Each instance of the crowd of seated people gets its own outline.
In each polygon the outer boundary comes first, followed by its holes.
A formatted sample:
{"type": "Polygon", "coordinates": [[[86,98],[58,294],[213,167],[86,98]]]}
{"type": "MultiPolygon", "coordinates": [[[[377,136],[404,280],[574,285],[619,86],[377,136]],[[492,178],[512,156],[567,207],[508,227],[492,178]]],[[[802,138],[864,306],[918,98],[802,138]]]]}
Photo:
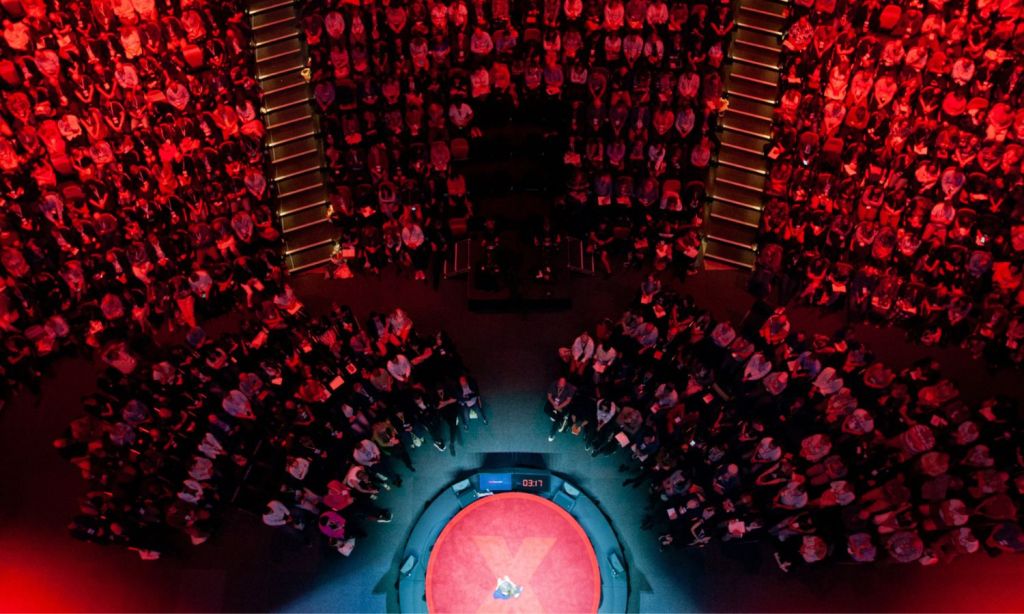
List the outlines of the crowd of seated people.
{"type": "Polygon", "coordinates": [[[452,169],[452,161],[469,157],[483,126],[507,120],[516,108],[530,108],[550,117],[523,117],[528,121],[547,120],[565,141],[564,158],[570,173],[566,198],[573,213],[585,208],[597,222],[591,224],[581,215],[567,215],[572,231],[586,238],[610,273],[609,253],[631,254],[631,262],[686,267],[695,257],[700,244],[696,231],[702,213],[703,179],[714,145],[709,137],[722,102],[719,69],[733,24],[728,5],[654,0],[609,0],[598,2],[543,0],[367,3],[336,2],[306,4],[302,23],[310,50],[315,98],[325,120],[333,216],[345,233],[337,274],[347,276],[355,269],[376,271],[392,261],[410,266],[422,280],[434,254],[443,253],[453,236],[463,235],[474,210],[467,197],[465,176],[452,169]]]}
{"type": "Polygon", "coordinates": [[[565,92],[559,92],[569,109],[562,130],[567,140],[565,149],[567,225],[571,233],[584,238],[602,272],[610,275],[619,262],[638,268],[647,265],[659,271],[668,269],[684,277],[695,263],[701,240],[699,230],[704,214],[705,176],[716,145],[711,138],[723,103],[720,70],[735,23],[728,3],[644,2],[628,2],[624,13],[613,11],[614,1],[604,5],[604,21],[586,22],[575,57],[563,57],[562,68],[568,79],[565,92]]]}
{"type": "Polygon", "coordinates": [[[265,202],[267,183],[263,172],[262,125],[257,113],[259,92],[251,75],[247,20],[239,2],[58,2],[51,0],[22,0],[3,3],[0,72],[0,335],[4,358],[0,365],[0,387],[34,386],[50,355],[66,351],[99,349],[114,338],[193,326],[209,312],[257,301],[265,280],[274,276],[278,266],[275,220],[265,202]]]}
{"type": "Polygon", "coordinates": [[[548,390],[545,410],[552,419],[551,437],[577,435],[595,456],[623,451],[638,474],[623,484],[650,484],[652,507],[646,527],[658,527],[662,547],[702,546],[713,540],[769,540],[780,568],[828,559],[853,562],[890,561],[928,565],[976,552],[1024,552],[1020,515],[1024,482],[1022,424],[1015,402],[995,398],[976,405],[961,398],[956,384],[940,375],[938,364],[926,359],[900,371],[889,369],[847,330],[831,336],[795,332],[781,307],[762,321],[746,321],[739,329],[694,306],[691,300],[664,291],[650,278],[629,310],[617,321],[605,320],[561,350],[565,370],[548,390]]]}
{"type": "Polygon", "coordinates": [[[820,306],[848,306],[856,317],[907,325],[913,338],[927,344],[960,343],[997,364],[1020,364],[1024,357],[1024,303],[1021,268],[1024,245],[1024,183],[1020,169],[1024,148],[1024,72],[1019,4],[956,1],[924,3],[796,2],[783,51],[782,93],[776,119],[767,190],[769,199],[762,221],[761,292],[770,276],[777,275],[785,297],[820,306]]]}
{"type": "Polygon", "coordinates": [[[348,308],[335,306],[323,317],[311,317],[286,286],[257,318],[245,321],[241,331],[210,340],[200,327],[189,331],[185,345],[163,348],[120,347],[99,383],[99,390],[85,399],[85,411],[54,444],[80,471],[88,486],[70,530],[79,539],[129,547],[150,560],[188,541],[196,546],[210,539],[229,504],[262,515],[263,523],[289,531],[309,543],[311,534],[321,533],[330,547],[348,556],[367,522],[388,522],[391,512],[374,505],[379,492],[401,484],[398,462],[414,472],[409,449],[426,444],[451,452],[472,418],[487,420],[479,391],[446,334],[422,335],[406,312],[372,313],[362,325],[348,308]]]}

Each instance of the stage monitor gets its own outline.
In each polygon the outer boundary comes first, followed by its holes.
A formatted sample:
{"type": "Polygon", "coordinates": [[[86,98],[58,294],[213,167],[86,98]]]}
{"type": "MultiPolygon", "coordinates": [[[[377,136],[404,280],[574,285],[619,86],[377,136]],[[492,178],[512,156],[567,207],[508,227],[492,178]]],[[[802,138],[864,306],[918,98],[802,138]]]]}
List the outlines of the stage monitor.
{"type": "Polygon", "coordinates": [[[479,473],[479,490],[487,492],[506,492],[512,489],[512,473],[479,473]]]}
{"type": "Polygon", "coordinates": [[[516,491],[540,493],[546,493],[550,487],[550,474],[542,471],[518,471],[513,473],[508,472],[486,473],[479,474],[479,490],[487,492],[499,492],[516,491]]]}

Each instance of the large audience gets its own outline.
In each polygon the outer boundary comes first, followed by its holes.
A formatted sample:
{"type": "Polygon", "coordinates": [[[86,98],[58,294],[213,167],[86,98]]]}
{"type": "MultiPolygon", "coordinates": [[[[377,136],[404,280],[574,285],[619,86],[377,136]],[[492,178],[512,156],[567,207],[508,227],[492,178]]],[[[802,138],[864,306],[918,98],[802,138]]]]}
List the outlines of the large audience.
{"type": "MultiPolygon", "coordinates": [[[[931,359],[890,370],[848,329],[831,336],[794,332],[783,309],[735,327],[661,286],[662,270],[686,277],[699,256],[706,175],[722,100],[721,66],[734,25],[729,2],[574,0],[330,2],[304,4],[300,26],[309,46],[314,102],[323,114],[332,218],[342,235],[331,274],[341,278],[398,264],[425,280],[455,239],[474,230],[494,242],[496,226],[479,221],[459,161],[472,157],[491,127],[531,118],[553,128],[565,169],[564,194],[535,240],[546,245],[567,233],[582,238],[605,274],[619,263],[652,270],[622,318],[603,320],[559,352],[565,367],[545,393],[550,439],[577,436],[593,455],[629,455],[624,484],[651,488],[649,521],[663,547],[701,546],[713,540],[767,540],[780,567],[826,560],[936,564],[968,553],[1024,552],[1019,505],[1024,494],[1024,435],[1016,403],[1004,397],[970,403],[931,359]]],[[[58,354],[97,355],[105,371],[55,448],[79,469],[87,487],[70,529],[77,539],[132,548],[145,560],[213,537],[229,508],[239,508],[303,541],[320,534],[332,549],[348,556],[367,523],[391,521],[377,497],[402,483],[399,466],[415,472],[409,450],[425,445],[453,454],[462,429],[489,420],[478,388],[446,334],[424,335],[401,308],[360,320],[345,306],[313,318],[282,277],[278,224],[271,210],[247,19],[238,0],[3,3],[0,51],[0,388],[33,387],[58,354]],[[244,311],[238,331],[208,336],[202,321],[229,310],[244,311]],[[156,343],[176,332],[184,343],[156,343]]],[[[1024,72],[1019,3],[890,3],[794,1],[784,45],[782,91],[773,135],[754,291],[901,326],[925,345],[959,343],[996,365],[1024,363],[1024,72]]]]}
{"type": "Polygon", "coordinates": [[[70,530],[79,539],[131,548],[151,560],[186,543],[201,545],[214,534],[229,504],[260,516],[264,524],[280,528],[309,543],[318,532],[330,547],[348,556],[368,522],[390,522],[391,512],[374,504],[380,492],[401,485],[398,463],[415,472],[408,450],[426,444],[451,453],[472,419],[488,422],[478,389],[446,334],[423,335],[406,312],[372,313],[362,325],[348,308],[336,305],[323,317],[311,317],[287,286],[261,309],[261,318],[247,321],[239,332],[210,339],[200,327],[191,330],[184,345],[156,349],[121,346],[99,382],[99,390],[85,399],[85,414],[72,422],[55,447],[80,470],[88,486],[70,530]]]}
{"type": "Polygon", "coordinates": [[[831,308],[847,307],[855,318],[906,325],[912,338],[926,344],[961,344],[997,365],[1020,365],[1024,357],[1024,294],[1021,286],[1024,243],[1024,185],[1020,166],[1024,149],[1024,66],[1021,62],[1020,4],[956,0],[950,2],[834,3],[795,2],[783,52],[782,91],[774,132],[767,205],[762,221],[763,244],[758,292],[769,292],[767,281],[774,275],[785,299],[831,308]]]}
{"type": "Polygon", "coordinates": [[[1015,401],[997,397],[976,405],[961,398],[956,383],[942,376],[935,361],[923,360],[900,372],[888,368],[847,329],[832,336],[797,333],[781,308],[764,318],[749,317],[737,328],[648,280],[627,312],[617,320],[606,319],[561,350],[564,370],[547,391],[545,410],[551,418],[550,438],[577,436],[594,456],[618,453],[631,459],[619,469],[636,471],[623,484],[650,485],[652,507],[646,528],[657,528],[662,547],[702,546],[713,540],[768,540],[780,568],[828,559],[851,562],[887,561],[930,565],[975,552],[1024,552],[1020,515],[1024,483],[1021,419],[1015,401]]]}
{"type": "Polygon", "coordinates": [[[239,2],[62,2],[41,0],[4,3],[0,63],[0,336],[4,357],[0,365],[0,386],[10,391],[24,384],[34,387],[53,354],[107,350],[109,345],[130,337],[188,329],[211,313],[257,303],[267,279],[278,276],[278,229],[266,201],[268,186],[263,171],[263,125],[258,115],[258,91],[251,74],[248,24],[239,2]]]}
{"type": "Polygon", "coordinates": [[[608,274],[616,255],[633,264],[688,271],[701,246],[697,231],[703,211],[703,179],[714,148],[711,136],[721,104],[720,67],[733,23],[728,5],[639,0],[472,2],[399,2],[358,4],[340,1],[305,4],[302,24],[310,47],[315,96],[327,129],[327,157],[331,168],[333,217],[344,232],[335,275],[347,276],[360,270],[377,271],[390,262],[411,267],[417,279],[426,279],[433,255],[443,253],[453,238],[479,226],[467,193],[466,178],[452,163],[470,157],[489,126],[508,124],[509,118],[552,126],[554,138],[561,139],[567,174],[564,227],[583,239],[608,274]]]}

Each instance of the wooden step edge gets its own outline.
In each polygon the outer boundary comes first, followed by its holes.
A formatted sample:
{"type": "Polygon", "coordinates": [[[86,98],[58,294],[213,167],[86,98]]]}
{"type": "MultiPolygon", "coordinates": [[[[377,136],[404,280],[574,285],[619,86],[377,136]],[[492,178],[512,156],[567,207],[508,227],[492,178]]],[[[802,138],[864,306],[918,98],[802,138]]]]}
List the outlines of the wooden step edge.
{"type": "Polygon", "coordinates": [[[289,256],[307,251],[319,247],[334,243],[335,239],[329,238],[313,243],[290,249],[286,249],[285,255],[289,256]]]}
{"type": "Polygon", "coordinates": [[[724,243],[748,250],[755,253],[756,244],[747,244],[713,235],[709,232],[706,236],[707,239],[724,243]]]}
{"type": "Polygon", "coordinates": [[[726,97],[735,96],[749,100],[766,104],[777,105],[777,100],[765,98],[763,97],[745,93],[738,90],[727,90],[725,93],[726,97]]]}
{"type": "MultiPolygon", "coordinates": [[[[267,65],[275,62],[279,62],[283,60],[289,60],[301,63],[301,67],[305,67],[307,60],[303,56],[303,51],[301,47],[287,51],[279,52],[272,56],[259,59],[255,62],[256,72],[259,76],[261,73],[261,69],[266,69],[267,65]]],[[[271,78],[261,75],[261,79],[271,78]]]]}
{"type": "Polygon", "coordinates": [[[748,41],[737,38],[733,40],[736,44],[762,49],[768,51],[775,52],[781,54],[782,50],[781,42],[778,47],[772,47],[759,43],[752,41],[748,41]]]}
{"type": "MultiPolygon", "coordinates": [[[[719,140],[722,148],[723,147],[740,151],[759,156],[764,156],[766,152],[733,143],[729,143],[720,138],[719,140]]],[[[724,129],[723,132],[730,131],[730,129],[724,129]]],[[[766,141],[767,144],[770,141],[766,141]]]]}
{"type": "Polygon", "coordinates": [[[280,158],[274,157],[274,149],[280,146],[280,143],[277,144],[268,148],[270,151],[270,160],[271,164],[277,164],[319,151],[319,142],[316,142],[314,147],[281,157],[280,158]]]}
{"type": "Polygon", "coordinates": [[[745,27],[748,29],[777,36],[781,36],[784,32],[780,29],[774,29],[768,28],[747,22],[741,22],[737,21],[737,25],[741,27],[745,27]]]}
{"type": "Polygon", "coordinates": [[[755,113],[742,110],[734,106],[729,105],[726,110],[741,115],[764,121],[768,123],[769,125],[773,123],[774,119],[770,116],[766,116],[755,113]]]}
{"type": "Polygon", "coordinates": [[[297,24],[295,29],[285,32],[278,36],[262,39],[256,36],[257,31],[253,31],[253,46],[258,48],[288,39],[299,36],[299,30],[297,24]]]}
{"type": "MultiPolygon", "coordinates": [[[[322,168],[322,159],[319,155],[319,147],[304,146],[302,151],[292,153],[280,158],[275,158],[271,155],[269,161],[271,168],[276,172],[279,168],[287,163],[292,162],[297,158],[304,157],[310,158],[309,163],[318,165],[314,168],[322,168]]],[[[303,171],[304,172],[315,170],[312,166],[303,171]]],[[[275,147],[283,147],[279,145],[275,147]]]]}
{"type": "Polygon", "coordinates": [[[272,125],[268,123],[266,123],[268,130],[280,129],[293,124],[313,119],[313,115],[308,114],[288,119],[272,125]]]}
{"type": "MultiPolygon", "coordinates": [[[[307,90],[304,94],[286,102],[272,106],[265,106],[268,95],[264,94],[262,102],[260,102],[260,112],[265,115],[278,111],[284,111],[284,109],[306,102],[311,102],[312,98],[307,90]]],[[[296,89],[294,86],[280,91],[285,92],[296,89]]]]}
{"type": "Polygon", "coordinates": [[[720,262],[724,262],[738,267],[750,270],[753,270],[753,265],[743,262],[738,261],[722,256],[707,252],[705,248],[704,258],[720,262]]]}
{"type": "Polygon", "coordinates": [[[328,217],[324,217],[319,219],[286,229],[282,229],[285,235],[301,230],[305,229],[325,223],[329,223],[330,219],[328,217]]]}
{"type": "Polygon", "coordinates": [[[741,183],[734,181],[730,180],[727,178],[716,176],[714,180],[716,183],[719,182],[737,187],[760,194],[764,192],[763,188],[756,187],[748,184],[741,183]]]}
{"type": "Polygon", "coordinates": [[[767,169],[755,169],[736,162],[732,162],[719,157],[717,160],[718,165],[727,166],[760,175],[766,176],[768,173],[767,169]]]}
{"type": "Polygon", "coordinates": [[[788,19],[788,15],[776,13],[771,11],[758,8],[753,6],[741,4],[739,8],[742,11],[759,15],[770,17],[777,19],[784,20],[788,19]]]}
{"type": "Polygon", "coordinates": [[[278,215],[279,218],[287,217],[316,207],[328,205],[328,200],[324,198],[318,201],[292,209],[286,210],[279,210],[278,215]]]}
{"type": "Polygon", "coordinates": [[[261,73],[258,65],[256,70],[259,81],[266,80],[282,76],[294,72],[298,72],[305,68],[305,62],[298,65],[290,67],[286,69],[279,69],[265,73],[261,73]]]}
{"type": "Polygon", "coordinates": [[[249,16],[253,16],[268,12],[272,10],[294,4],[294,0],[280,0],[267,6],[254,9],[250,8],[246,8],[246,12],[249,16]]]}
{"type": "Polygon", "coordinates": [[[760,133],[733,126],[727,126],[723,123],[722,125],[724,129],[732,130],[738,132],[752,136],[766,139],[770,138],[770,134],[760,133]]]}
{"type": "Polygon", "coordinates": [[[298,31],[298,25],[296,15],[292,15],[280,18],[274,21],[273,21],[258,25],[252,25],[251,30],[254,34],[267,29],[284,24],[291,23],[296,24],[296,31],[298,31]]]}
{"type": "Polygon", "coordinates": [[[731,78],[735,78],[755,83],[757,83],[771,87],[778,88],[780,83],[776,82],[771,82],[730,71],[727,75],[731,78]]]}
{"type": "Polygon", "coordinates": [[[322,180],[321,182],[300,188],[287,192],[279,193],[277,194],[278,198],[284,198],[305,192],[314,189],[323,188],[324,186],[322,180]]]}
{"type": "MultiPolygon", "coordinates": [[[[260,85],[262,94],[265,97],[282,92],[297,88],[298,87],[306,86],[309,84],[304,80],[295,83],[271,89],[263,89],[262,82],[260,85]]],[[[268,79],[260,80],[261,81],[265,81],[268,79]]]]}
{"type": "Polygon", "coordinates": [[[747,203],[712,193],[710,198],[736,206],[759,212],[760,214],[763,210],[763,206],[758,206],[747,203]]]}
{"type": "Polygon", "coordinates": [[[740,62],[779,72],[780,68],[778,63],[774,65],[762,62],[752,59],[740,56],[734,52],[729,55],[731,59],[736,62],[740,62]]]}
{"type": "Polygon", "coordinates": [[[738,7],[741,10],[785,20],[788,19],[790,8],[783,3],[772,0],[766,0],[762,2],[757,2],[741,0],[738,7]],[[759,3],[764,6],[758,6],[759,3]]]}
{"type": "Polygon", "coordinates": [[[736,224],[755,229],[759,228],[759,223],[755,224],[742,220],[740,220],[712,212],[708,215],[712,218],[720,220],[727,222],[736,224]]]}
{"type": "Polygon", "coordinates": [[[284,110],[297,105],[311,101],[309,98],[301,98],[273,107],[261,107],[261,110],[264,115],[277,111],[284,110]]]}
{"type": "Polygon", "coordinates": [[[304,132],[300,134],[287,137],[272,142],[268,142],[268,147],[286,144],[298,140],[312,136],[316,136],[319,132],[318,128],[314,125],[309,132],[304,132]]]}
{"type": "Polygon", "coordinates": [[[275,171],[274,180],[277,181],[281,181],[311,172],[322,170],[324,165],[320,162],[317,166],[313,167],[305,168],[301,170],[283,173],[277,175],[275,171]]]}
{"type": "Polygon", "coordinates": [[[304,264],[297,267],[289,267],[289,273],[296,273],[304,271],[324,265],[330,262],[332,258],[329,257],[314,261],[310,263],[304,264]]]}
{"type": "Polygon", "coordinates": [[[302,53],[302,47],[300,47],[276,53],[266,57],[259,58],[256,62],[257,70],[260,64],[280,59],[288,56],[302,53]]]}

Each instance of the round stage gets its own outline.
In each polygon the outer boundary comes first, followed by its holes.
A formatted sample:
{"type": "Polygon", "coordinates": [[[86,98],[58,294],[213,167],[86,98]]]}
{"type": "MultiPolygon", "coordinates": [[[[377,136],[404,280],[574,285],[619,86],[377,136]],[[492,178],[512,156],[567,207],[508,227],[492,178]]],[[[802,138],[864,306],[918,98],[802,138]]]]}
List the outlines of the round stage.
{"type": "Polygon", "coordinates": [[[609,518],[587,494],[560,475],[541,468],[503,465],[467,475],[443,490],[425,506],[409,534],[402,553],[397,584],[398,611],[408,614],[467,612],[541,612],[614,614],[626,611],[630,593],[629,569],[623,551],[609,518]],[[499,591],[499,578],[507,580],[499,591]]]}
{"type": "Polygon", "coordinates": [[[479,499],[462,510],[445,526],[433,547],[426,573],[426,598],[428,611],[434,613],[477,612],[597,612],[601,595],[601,579],[595,552],[584,530],[571,515],[552,501],[536,495],[520,492],[508,492],[479,499]],[[495,596],[498,580],[504,577],[522,589],[518,596],[501,599],[495,596]]]}

